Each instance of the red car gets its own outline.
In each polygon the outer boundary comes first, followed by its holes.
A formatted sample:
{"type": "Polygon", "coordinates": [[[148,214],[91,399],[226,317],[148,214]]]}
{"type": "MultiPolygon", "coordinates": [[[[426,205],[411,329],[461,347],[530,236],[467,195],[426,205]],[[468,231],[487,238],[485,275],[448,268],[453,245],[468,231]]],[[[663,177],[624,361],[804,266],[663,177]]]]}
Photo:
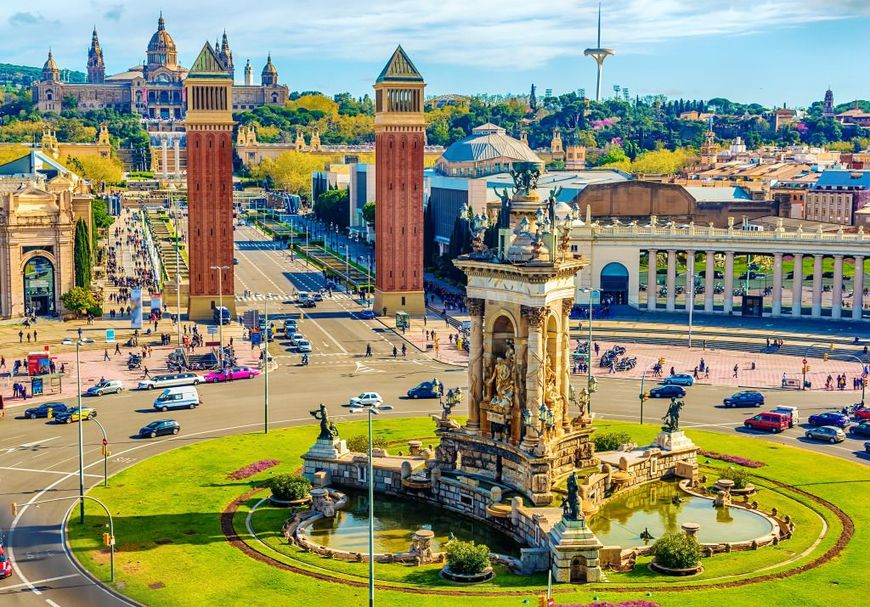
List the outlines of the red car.
{"type": "Polygon", "coordinates": [[[858,420],[870,420],[870,408],[859,408],[854,413],[854,417],[858,420]]]}
{"type": "Polygon", "coordinates": [[[4,579],[9,577],[13,574],[13,569],[11,561],[8,556],[4,552],[1,546],[0,548],[0,579],[4,579]]]}
{"type": "Polygon", "coordinates": [[[260,374],[259,370],[246,367],[235,367],[220,371],[213,371],[205,375],[205,382],[212,383],[242,379],[252,379],[260,374]]]}
{"type": "Polygon", "coordinates": [[[754,416],[745,420],[744,425],[747,429],[765,431],[775,433],[788,429],[789,425],[789,416],[780,413],[766,412],[754,416]]]}

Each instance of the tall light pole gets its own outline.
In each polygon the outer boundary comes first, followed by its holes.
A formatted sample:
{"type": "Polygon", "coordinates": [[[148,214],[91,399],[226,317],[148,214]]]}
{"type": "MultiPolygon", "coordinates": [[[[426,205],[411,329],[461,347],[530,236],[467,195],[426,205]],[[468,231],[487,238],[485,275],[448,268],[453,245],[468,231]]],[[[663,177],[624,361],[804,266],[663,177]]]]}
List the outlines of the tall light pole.
{"type": "MultiPolygon", "coordinates": [[[[367,472],[368,494],[368,538],[369,560],[369,599],[368,603],[369,607],[374,607],[374,493],[373,456],[372,440],[373,436],[372,429],[372,416],[380,413],[377,407],[373,406],[366,407],[368,418],[368,461],[367,472]]],[[[361,409],[351,408],[350,413],[358,413],[361,409]]]]}
{"type": "Polygon", "coordinates": [[[309,265],[309,262],[308,257],[309,253],[308,248],[309,250],[309,228],[307,222],[305,227],[306,229],[305,233],[306,243],[306,249],[305,253],[306,263],[306,267],[310,266],[309,265]]]}
{"type": "Polygon", "coordinates": [[[220,351],[219,356],[221,371],[224,367],[223,332],[223,314],[222,291],[222,272],[230,269],[229,266],[223,265],[219,266],[210,266],[210,269],[218,271],[219,293],[219,334],[220,351]]]}
{"type": "Polygon", "coordinates": [[[593,345],[592,341],[593,299],[593,293],[597,292],[600,299],[601,290],[596,288],[584,288],[579,291],[590,294],[588,303],[589,307],[588,324],[587,360],[587,385],[588,399],[587,404],[588,413],[591,414],[591,394],[593,390],[592,361],[592,357],[593,345]]]}
{"type": "Polygon", "coordinates": [[[80,524],[84,525],[85,510],[84,507],[84,468],[83,445],[82,407],[81,392],[82,392],[81,383],[80,350],[81,340],[76,340],[76,371],[77,393],[78,421],[78,436],[79,458],[79,486],[80,508],[80,524]]]}
{"type": "Polygon", "coordinates": [[[182,348],[182,332],[180,312],[180,259],[179,240],[178,217],[179,211],[177,199],[174,199],[170,193],[170,204],[175,200],[174,217],[175,241],[175,276],[176,298],[176,316],[177,338],[177,346],[182,348]]]}
{"type": "Polygon", "coordinates": [[[350,288],[349,265],[349,245],[345,243],[345,278],[347,286],[348,293],[350,292],[350,288]]]}
{"type": "Polygon", "coordinates": [[[647,398],[646,394],[644,390],[644,385],[645,375],[649,368],[655,365],[657,363],[653,362],[646,366],[642,374],[640,386],[639,401],[640,399],[640,420],[639,422],[642,426],[643,422],[643,418],[644,404],[647,398]]]}
{"type": "Polygon", "coordinates": [[[272,293],[268,293],[264,299],[265,338],[264,371],[264,434],[268,434],[268,417],[269,395],[269,383],[268,379],[269,363],[269,337],[270,331],[268,315],[268,300],[272,293]]]}

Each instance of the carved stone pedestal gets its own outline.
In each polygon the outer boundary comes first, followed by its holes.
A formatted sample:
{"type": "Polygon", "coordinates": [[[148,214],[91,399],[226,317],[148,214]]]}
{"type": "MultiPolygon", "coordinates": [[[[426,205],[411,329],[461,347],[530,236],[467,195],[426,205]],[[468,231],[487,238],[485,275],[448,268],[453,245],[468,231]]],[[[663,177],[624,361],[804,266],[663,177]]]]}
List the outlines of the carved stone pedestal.
{"type": "Polygon", "coordinates": [[[303,457],[308,456],[315,458],[337,459],[349,452],[345,440],[336,438],[332,439],[318,439],[303,457]]]}
{"type": "Polygon", "coordinates": [[[682,451],[686,450],[697,449],[696,445],[680,430],[672,432],[663,431],[659,433],[655,441],[654,445],[664,451],[682,451]]]}
{"type": "Polygon", "coordinates": [[[551,569],[554,581],[564,583],[586,583],[603,581],[604,577],[599,560],[599,552],[603,545],[589,528],[583,520],[569,520],[564,518],[551,529],[548,536],[551,554],[551,569]]]}

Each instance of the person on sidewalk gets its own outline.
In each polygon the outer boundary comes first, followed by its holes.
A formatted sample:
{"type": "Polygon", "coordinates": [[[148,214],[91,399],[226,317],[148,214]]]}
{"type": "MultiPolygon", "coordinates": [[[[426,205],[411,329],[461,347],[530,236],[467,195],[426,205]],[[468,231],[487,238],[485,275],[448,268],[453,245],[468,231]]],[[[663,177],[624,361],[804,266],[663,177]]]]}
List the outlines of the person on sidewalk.
{"type": "Polygon", "coordinates": [[[4,369],[6,368],[6,364],[5,357],[1,356],[0,357],[0,369],[4,369]]]}
{"type": "Polygon", "coordinates": [[[708,365],[705,370],[705,379],[709,379],[710,375],[710,369],[708,365]]]}
{"type": "Polygon", "coordinates": [[[110,360],[110,356],[109,356],[107,348],[105,349],[104,350],[104,361],[106,361],[110,360]]]}
{"type": "Polygon", "coordinates": [[[116,341],[114,355],[120,355],[121,353],[119,342],[118,344],[116,341]]]}
{"type": "Polygon", "coordinates": [[[372,350],[371,345],[367,343],[366,346],[365,358],[366,357],[372,357],[372,350]]]}
{"type": "Polygon", "coordinates": [[[733,373],[732,377],[735,378],[739,377],[738,376],[738,368],[739,370],[738,364],[735,363],[735,364],[733,368],[733,373]]]}
{"type": "Polygon", "coordinates": [[[19,343],[23,343],[23,338],[24,334],[22,330],[19,330],[18,334],[19,338],[19,343]]]}
{"type": "Polygon", "coordinates": [[[394,359],[397,358],[398,354],[398,351],[395,345],[394,345],[392,350],[392,354],[394,359]]]}
{"type": "Polygon", "coordinates": [[[693,372],[693,377],[695,380],[699,379],[699,370],[698,366],[695,366],[693,372]]]}
{"type": "Polygon", "coordinates": [[[147,366],[144,366],[143,375],[143,379],[145,378],[149,378],[150,376],[149,370],[147,366]]]}
{"type": "Polygon", "coordinates": [[[403,358],[404,357],[406,357],[407,351],[406,346],[403,342],[401,350],[403,358]]]}
{"type": "Polygon", "coordinates": [[[38,334],[36,330],[34,328],[33,335],[33,339],[35,343],[38,339],[38,334]]]}
{"type": "Polygon", "coordinates": [[[32,342],[31,341],[31,333],[29,332],[27,332],[26,337],[28,343],[32,342]]]}

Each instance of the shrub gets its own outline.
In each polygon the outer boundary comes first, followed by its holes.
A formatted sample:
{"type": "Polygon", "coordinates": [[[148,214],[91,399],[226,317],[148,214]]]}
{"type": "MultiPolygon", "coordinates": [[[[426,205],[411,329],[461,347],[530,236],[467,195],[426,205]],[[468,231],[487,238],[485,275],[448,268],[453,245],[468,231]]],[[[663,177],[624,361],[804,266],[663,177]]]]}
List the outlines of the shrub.
{"type": "Polygon", "coordinates": [[[472,541],[468,542],[456,540],[452,540],[446,545],[447,561],[451,571],[455,573],[470,575],[478,574],[482,572],[490,566],[489,555],[489,548],[483,544],[476,544],[472,541]]]}
{"type": "Polygon", "coordinates": [[[594,440],[596,451],[602,452],[605,451],[614,451],[621,445],[631,442],[631,436],[625,432],[612,432],[610,433],[605,433],[594,436],[594,440]]]}
{"type": "Polygon", "coordinates": [[[667,533],[654,543],[653,550],[655,563],[667,568],[678,569],[686,569],[695,567],[700,563],[701,553],[701,548],[695,539],[684,533],[667,533]]]}
{"type": "Polygon", "coordinates": [[[741,468],[730,467],[722,473],[721,477],[724,479],[731,479],[734,483],[734,489],[744,489],[749,483],[749,475],[747,471],[741,468]]]}
{"type": "Polygon", "coordinates": [[[269,481],[268,485],[271,490],[272,494],[276,499],[290,501],[303,499],[307,496],[312,487],[311,482],[307,479],[301,476],[290,474],[282,474],[274,477],[269,481]]]}
{"type": "MultiPolygon", "coordinates": [[[[364,453],[368,452],[368,434],[361,434],[359,435],[355,435],[347,439],[347,443],[348,449],[355,452],[364,453]]],[[[372,443],[373,448],[379,448],[383,449],[387,447],[387,442],[385,438],[377,436],[373,436],[372,443]]]]}

